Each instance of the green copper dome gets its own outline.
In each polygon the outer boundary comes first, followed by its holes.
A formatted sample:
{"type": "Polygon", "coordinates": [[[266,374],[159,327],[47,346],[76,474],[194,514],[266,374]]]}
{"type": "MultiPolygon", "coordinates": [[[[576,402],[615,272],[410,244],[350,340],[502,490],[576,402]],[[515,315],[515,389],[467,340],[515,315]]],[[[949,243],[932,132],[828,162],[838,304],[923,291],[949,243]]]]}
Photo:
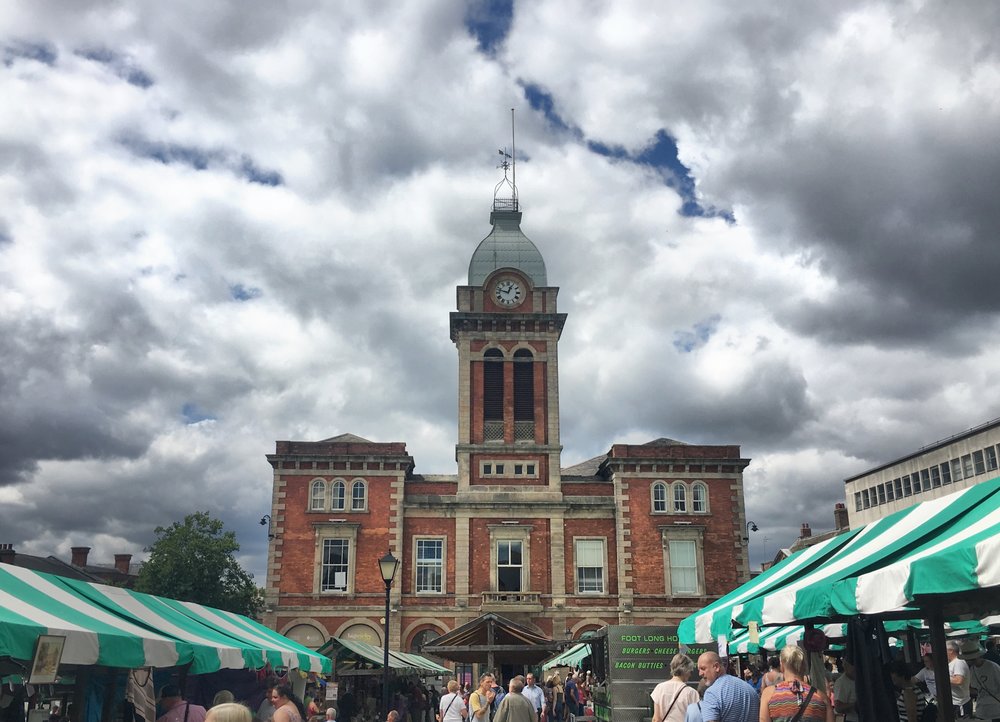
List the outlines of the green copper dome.
{"type": "Polygon", "coordinates": [[[468,286],[482,286],[488,276],[499,268],[511,268],[519,271],[528,277],[534,286],[547,286],[547,280],[545,264],[541,254],[532,241],[526,237],[520,229],[521,211],[493,210],[490,219],[494,229],[479,245],[473,255],[469,265],[468,286]]]}

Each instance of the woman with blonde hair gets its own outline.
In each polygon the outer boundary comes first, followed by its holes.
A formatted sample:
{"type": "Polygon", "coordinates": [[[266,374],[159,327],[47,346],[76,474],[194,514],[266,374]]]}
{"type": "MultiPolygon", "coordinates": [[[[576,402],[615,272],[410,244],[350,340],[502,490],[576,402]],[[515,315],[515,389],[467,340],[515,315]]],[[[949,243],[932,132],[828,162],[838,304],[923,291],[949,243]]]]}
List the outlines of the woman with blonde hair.
{"type": "Polygon", "coordinates": [[[825,684],[813,685],[806,684],[807,664],[806,653],[802,648],[794,645],[788,645],[781,651],[780,660],[783,680],[775,685],[765,688],[761,696],[759,722],[789,722],[794,719],[804,722],[833,722],[834,718],[833,708],[824,689],[825,684]]]}
{"type": "Polygon", "coordinates": [[[658,684],[650,694],[654,704],[652,722],[683,722],[689,705],[698,703],[698,694],[687,683],[695,667],[693,660],[685,654],[675,654],[671,660],[670,665],[671,679],[658,684]]]}
{"type": "Polygon", "coordinates": [[[252,722],[252,715],[249,709],[244,705],[233,702],[228,702],[212,706],[206,715],[205,722],[252,722]]]}
{"type": "Polygon", "coordinates": [[[561,678],[558,672],[552,675],[546,682],[546,686],[551,692],[551,704],[550,706],[551,712],[547,722],[561,722],[566,716],[565,694],[561,678]]]}
{"type": "Polygon", "coordinates": [[[460,686],[457,680],[452,679],[448,682],[447,687],[448,692],[441,697],[438,713],[436,716],[437,722],[461,722],[468,717],[468,709],[464,702],[462,695],[459,692],[460,686]]]}

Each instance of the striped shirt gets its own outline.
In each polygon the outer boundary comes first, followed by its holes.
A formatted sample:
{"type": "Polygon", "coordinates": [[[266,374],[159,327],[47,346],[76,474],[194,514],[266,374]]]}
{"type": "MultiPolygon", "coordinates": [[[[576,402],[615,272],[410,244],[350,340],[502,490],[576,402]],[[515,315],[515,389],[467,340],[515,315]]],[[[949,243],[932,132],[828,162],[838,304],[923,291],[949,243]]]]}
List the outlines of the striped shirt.
{"type": "MultiPolygon", "coordinates": [[[[772,722],[784,722],[795,717],[803,702],[809,694],[811,687],[806,684],[802,684],[797,681],[777,683],[768,704],[768,711],[772,722]]],[[[804,722],[812,720],[823,722],[826,718],[826,703],[813,692],[800,719],[804,722]]]]}
{"type": "Polygon", "coordinates": [[[759,719],[759,696],[750,684],[731,675],[721,675],[706,690],[701,707],[701,711],[704,722],[754,722],[759,719]]]}

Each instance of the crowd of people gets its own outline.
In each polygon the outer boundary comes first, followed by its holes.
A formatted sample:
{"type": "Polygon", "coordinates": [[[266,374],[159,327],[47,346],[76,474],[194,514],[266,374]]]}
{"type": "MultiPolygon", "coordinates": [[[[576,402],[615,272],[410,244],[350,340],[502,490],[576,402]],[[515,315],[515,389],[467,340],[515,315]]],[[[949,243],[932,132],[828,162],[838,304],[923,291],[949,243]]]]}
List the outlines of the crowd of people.
{"type": "Polygon", "coordinates": [[[480,676],[478,686],[473,690],[470,685],[461,686],[454,680],[448,683],[447,693],[440,698],[437,722],[567,722],[574,716],[582,716],[589,706],[590,686],[593,680],[591,673],[569,672],[564,682],[559,674],[550,675],[543,684],[538,684],[535,675],[529,672],[525,675],[517,675],[510,679],[505,690],[494,673],[485,673],[480,676]]]}
{"type": "MultiPolygon", "coordinates": [[[[788,645],[764,667],[745,667],[743,678],[735,674],[715,652],[705,652],[695,662],[685,654],[675,654],[670,663],[670,679],[658,684],[650,694],[653,705],[652,722],[835,722],[883,722],[864,719],[859,709],[854,666],[844,659],[838,675],[829,664],[811,675],[806,653],[800,646],[788,645]],[[697,690],[688,683],[697,667],[700,678],[697,690]]],[[[1000,655],[982,648],[977,640],[948,641],[948,650],[951,699],[938,699],[931,654],[924,655],[919,672],[900,660],[890,662],[885,669],[894,689],[890,705],[895,705],[899,722],[928,722],[938,719],[938,705],[951,703],[956,719],[974,719],[1000,722],[1000,655]]]]}

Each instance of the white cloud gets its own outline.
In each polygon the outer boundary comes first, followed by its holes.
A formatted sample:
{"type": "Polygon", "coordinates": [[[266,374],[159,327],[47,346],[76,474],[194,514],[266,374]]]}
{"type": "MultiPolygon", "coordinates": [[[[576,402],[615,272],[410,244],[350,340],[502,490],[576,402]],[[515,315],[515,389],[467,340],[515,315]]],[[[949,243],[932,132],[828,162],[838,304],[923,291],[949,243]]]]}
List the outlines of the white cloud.
{"type": "Polygon", "coordinates": [[[568,320],[560,350],[565,463],[603,453],[611,443],[667,436],[693,442],[739,443],[748,457],[748,511],[777,545],[807,520],[816,531],[830,526],[844,476],[1000,414],[995,402],[999,256],[995,247],[999,63],[993,50],[997,15],[974,2],[944,13],[935,4],[860,2],[776,8],[766,3],[533,2],[517,4],[510,34],[493,59],[482,54],[463,22],[462,2],[414,2],[329,9],[306,1],[271,7],[229,3],[165,4],[140,8],[22,3],[0,20],[4,63],[0,92],[8,102],[0,120],[0,330],[8,341],[0,352],[1,529],[19,549],[46,553],[92,544],[94,561],[141,549],[159,526],[206,506],[238,530],[249,567],[261,574],[267,537],[256,521],[269,510],[271,471],[263,457],[278,438],[323,438],[348,431],[379,440],[406,441],[421,473],[454,471],[456,360],[446,321],[472,252],[487,231],[496,149],[509,143],[509,108],[516,107],[523,228],[542,250],[568,320]],[[678,215],[684,199],[652,169],[589,151],[587,139],[638,154],[663,130],[672,134],[706,204],[732,210],[737,223],[678,215]],[[554,126],[524,100],[523,83],[551,93],[555,112],[583,138],[554,126]],[[813,504],[775,505],[772,494],[807,488],[813,504]]]}

